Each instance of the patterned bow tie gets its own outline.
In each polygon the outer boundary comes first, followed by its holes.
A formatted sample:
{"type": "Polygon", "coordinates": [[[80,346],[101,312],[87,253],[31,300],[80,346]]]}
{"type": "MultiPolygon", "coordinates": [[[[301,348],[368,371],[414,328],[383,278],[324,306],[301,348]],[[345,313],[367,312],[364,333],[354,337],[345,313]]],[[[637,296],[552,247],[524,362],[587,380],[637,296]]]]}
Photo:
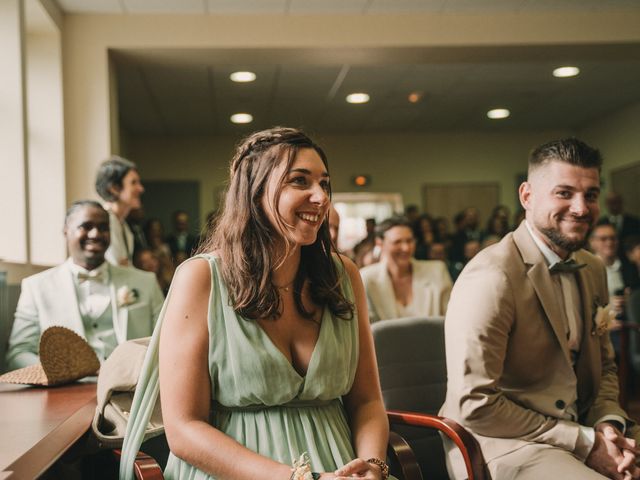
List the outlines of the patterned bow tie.
{"type": "Polygon", "coordinates": [[[579,264],[573,259],[568,259],[568,260],[557,262],[549,267],[549,271],[552,273],[566,273],[564,272],[574,273],[580,269],[586,266],[586,264],[579,264]]]}
{"type": "Polygon", "coordinates": [[[94,281],[104,283],[104,276],[102,271],[98,270],[93,270],[86,273],[84,272],[79,272],[77,276],[79,284],[81,284],[86,281],[94,281]]]}

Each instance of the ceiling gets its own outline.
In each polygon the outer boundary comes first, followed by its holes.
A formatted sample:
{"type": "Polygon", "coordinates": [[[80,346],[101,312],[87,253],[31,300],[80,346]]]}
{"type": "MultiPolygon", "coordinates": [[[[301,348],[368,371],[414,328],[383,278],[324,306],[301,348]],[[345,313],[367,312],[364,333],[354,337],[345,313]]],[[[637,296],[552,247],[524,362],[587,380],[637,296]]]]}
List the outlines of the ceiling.
{"type": "Polygon", "coordinates": [[[378,14],[418,12],[427,13],[511,12],[530,13],[539,11],[594,10],[602,10],[638,8],[638,0],[89,0],[56,0],[63,11],[70,13],[144,14],[153,13],[194,14],[308,14],[322,13],[378,14]]]}
{"type": "MultiPolygon", "coordinates": [[[[225,135],[277,125],[299,126],[314,132],[361,133],[454,130],[509,130],[576,129],[640,100],[640,44],[610,45],[525,47],[473,47],[417,49],[321,50],[290,49],[286,50],[111,50],[116,72],[120,121],[125,131],[133,135],[225,135]],[[552,69],[565,64],[580,66],[581,74],[574,78],[559,79],[552,76],[552,69]],[[229,80],[230,72],[246,69],[257,73],[257,81],[240,85],[229,80]],[[364,91],[372,97],[367,105],[352,105],[345,102],[346,94],[364,91]],[[512,112],[508,119],[497,121],[486,118],[487,109],[505,107],[512,112]],[[241,112],[252,113],[255,122],[244,126],[231,124],[229,116],[241,112]],[[419,91],[421,100],[410,104],[408,94],[419,91]]],[[[113,13],[129,15],[145,13],[226,14],[279,14],[352,13],[366,15],[419,12],[467,13],[478,12],[510,12],[529,13],[553,10],[640,9],[638,0],[183,0],[57,0],[65,13],[113,13]]]]}

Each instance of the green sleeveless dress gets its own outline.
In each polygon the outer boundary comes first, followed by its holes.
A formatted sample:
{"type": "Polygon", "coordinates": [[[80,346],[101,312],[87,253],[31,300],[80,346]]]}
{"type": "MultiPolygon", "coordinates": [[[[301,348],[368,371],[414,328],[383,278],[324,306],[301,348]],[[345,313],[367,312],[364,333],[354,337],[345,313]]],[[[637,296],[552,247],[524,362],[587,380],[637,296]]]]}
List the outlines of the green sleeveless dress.
{"type": "MultiPolygon", "coordinates": [[[[308,453],[313,472],[333,471],[355,458],[351,440],[351,434],[341,399],[352,387],[358,359],[358,322],[355,316],[351,321],[333,317],[326,308],[322,318],[319,336],[305,376],[299,375],[283,354],[272,342],[257,322],[243,319],[229,305],[227,291],[218,270],[219,258],[204,256],[210,263],[212,276],[208,323],[210,338],[208,355],[212,403],[211,424],[251,450],[285,464],[290,464],[304,452],[308,453]]],[[[163,308],[145,360],[133,403],[123,449],[120,478],[132,478],[131,467],[158,392],[157,343],[164,313],[163,308]]],[[[165,473],[166,479],[209,479],[213,478],[170,453],[165,473]]],[[[353,293],[348,276],[338,262],[339,269],[343,272],[342,287],[346,298],[353,302],[353,293]]]]}

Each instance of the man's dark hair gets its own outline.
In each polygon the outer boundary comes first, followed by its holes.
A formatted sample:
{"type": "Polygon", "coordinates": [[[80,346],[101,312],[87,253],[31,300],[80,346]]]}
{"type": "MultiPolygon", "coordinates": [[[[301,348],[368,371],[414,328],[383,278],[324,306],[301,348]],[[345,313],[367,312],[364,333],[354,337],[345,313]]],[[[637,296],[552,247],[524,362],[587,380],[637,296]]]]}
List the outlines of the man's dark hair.
{"type": "Polygon", "coordinates": [[[137,170],[136,164],[124,158],[117,156],[113,156],[101,163],[96,178],[95,187],[97,192],[101,198],[108,202],[112,202],[117,200],[117,196],[115,196],[111,190],[112,187],[122,188],[123,179],[130,170],[137,170]]]}
{"type": "Polygon", "coordinates": [[[104,212],[107,217],[108,213],[104,208],[99,202],[92,200],[80,200],[72,203],[67,210],[65,216],[65,225],[66,225],[70,217],[76,213],[79,210],[86,207],[90,207],[95,208],[104,212]]]}
{"type": "Polygon", "coordinates": [[[413,232],[412,224],[406,217],[402,216],[394,216],[386,219],[376,226],[375,231],[375,236],[383,240],[384,234],[392,228],[400,226],[409,228],[413,232]]]}
{"type": "Polygon", "coordinates": [[[600,173],[603,159],[599,150],[591,147],[584,142],[574,137],[567,138],[556,140],[546,143],[532,150],[529,156],[529,173],[541,166],[553,161],[558,161],[584,168],[596,168],[600,173]]]}

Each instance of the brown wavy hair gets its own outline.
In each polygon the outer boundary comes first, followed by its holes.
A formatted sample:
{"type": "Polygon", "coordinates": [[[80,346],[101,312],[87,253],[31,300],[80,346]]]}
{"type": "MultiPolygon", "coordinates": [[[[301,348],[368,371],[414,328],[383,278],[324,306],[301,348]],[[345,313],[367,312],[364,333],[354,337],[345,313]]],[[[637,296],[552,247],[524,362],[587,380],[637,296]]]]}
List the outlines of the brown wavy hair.
{"type": "MultiPolygon", "coordinates": [[[[283,182],[299,150],[309,148],[316,150],[328,171],[327,159],[324,151],[299,129],[276,127],[251,134],[238,145],[230,166],[230,177],[222,209],[214,227],[209,229],[207,237],[198,252],[209,252],[216,251],[221,261],[221,274],[228,291],[230,304],[238,314],[247,319],[278,318],[283,311],[280,296],[272,280],[272,271],[281,264],[294,246],[293,240],[288,237],[286,225],[276,210],[276,226],[272,225],[262,206],[267,184],[279,165],[286,162],[273,203],[277,205],[282,189],[283,182]],[[284,241],[284,252],[276,252],[276,243],[284,241]]],[[[346,320],[353,318],[354,306],[345,297],[340,287],[341,274],[347,275],[343,267],[339,273],[331,253],[336,249],[332,246],[328,225],[328,218],[324,218],[314,244],[301,247],[300,265],[293,284],[294,302],[299,313],[309,320],[315,312],[306,310],[302,302],[301,293],[305,281],[309,281],[311,300],[321,308],[329,308],[332,314],[346,320]]]]}

